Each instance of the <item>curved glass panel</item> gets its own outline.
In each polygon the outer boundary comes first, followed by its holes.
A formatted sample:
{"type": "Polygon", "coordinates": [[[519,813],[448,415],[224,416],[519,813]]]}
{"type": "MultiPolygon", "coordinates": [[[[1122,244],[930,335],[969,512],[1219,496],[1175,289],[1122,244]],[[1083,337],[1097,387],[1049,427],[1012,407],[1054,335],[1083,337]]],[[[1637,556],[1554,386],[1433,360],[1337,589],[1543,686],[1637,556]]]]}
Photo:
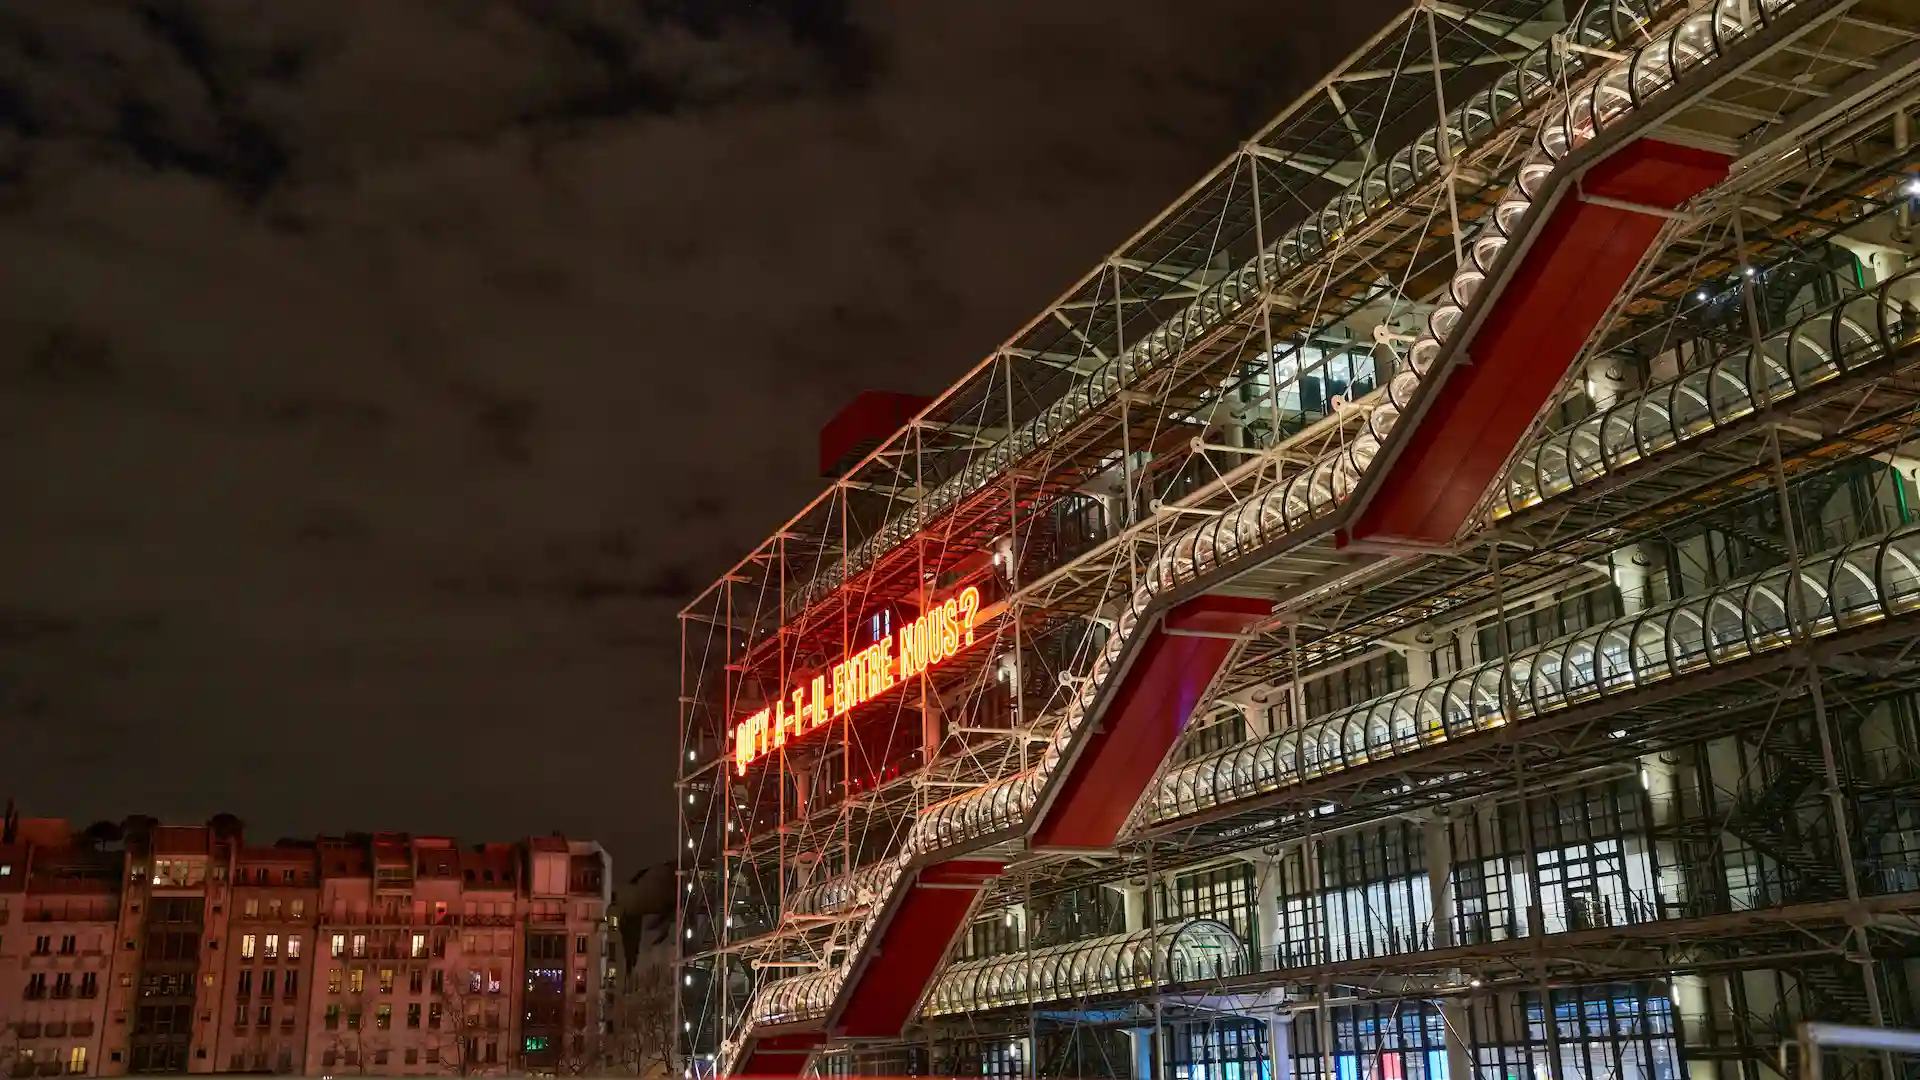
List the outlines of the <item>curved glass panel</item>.
{"type": "Polygon", "coordinates": [[[1782,402],[1907,345],[1920,336],[1920,326],[1904,317],[1898,300],[1919,267],[1888,278],[1866,294],[1851,297],[1764,338],[1757,356],[1749,344],[1732,348],[1710,364],[1652,386],[1578,422],[1566,431],[1550,434],[1517,457],[1493,513],[1501,519],[1548,500],[1606,472],[1743,419],[1773,403],[1782,402]]]}
{"type": "Polygon", "coordinates": [[[1344,709],[1296,728],[1254,740],[1256,748],[1273,745],[1283,763],[1294,744],[1307,748],[1304,769],[1283,769],[1252,784],[1209,785],[1218,758],[1246,753],[1244,744],[1193,760],[1165,773],[1148,806],[1152,821],[1164,822],[1300,784],[1305,780],[1386,759],[1507,722],[1498,698],[1504,682],[1513,703],[1512,719],[1521,720],[1670,679],[1708,665],[1726,664],[1790,646],[1797,636],[1816,638],[1920,609],[1920,523],[1811,558],[1797,568],[1779,568],[1728,583],[1710,593],[1644,610],[1465,670],[1442,683],[1415,691],[1401,691],[1344,709]],[[1456,703],[1473,698],[1472,713],[1487,722],[1457,722],[1426,728],[1423,740],[1369,739],[1365,755],[1338,752],[1349,730],[1416,698],[1466,714],[1456,703]]]}
{"type": "Polygon", "coordinates": [[[1250,971],[1248,950],[1231,928],[1214,920],[1194,919],[1146,930],[1086,940],[1014,954],[953,964],[935,983],[923,1008],[926,1015],[945,1015],[1043,1003],[1228,977],[1250,971]]]}

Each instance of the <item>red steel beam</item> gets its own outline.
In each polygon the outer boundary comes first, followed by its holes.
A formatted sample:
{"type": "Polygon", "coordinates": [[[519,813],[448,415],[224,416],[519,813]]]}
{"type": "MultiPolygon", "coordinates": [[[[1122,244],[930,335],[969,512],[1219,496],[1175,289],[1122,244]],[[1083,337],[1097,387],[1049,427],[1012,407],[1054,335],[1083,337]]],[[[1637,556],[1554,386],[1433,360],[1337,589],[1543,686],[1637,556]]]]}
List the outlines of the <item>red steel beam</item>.
{"type": "Polygon", "coordinates": [[[866,946],[872,961],[855,970],[848,998],[832,1028],[836,1036],[859,1038],[893,1038],[901,1034],[933,980],[952,941],[964,927],[979,894],[1005,869],[1002,862],[984,859],[957,859],[921,869],[893,909],[890,919],[866,946]]]}
{"type": "Polygon", "coordinates": [[[1726,178],[1731,160],[1723,155],[1642,138],[1596,164],[1553,210],[1472,339],[1456,352],[1457,359],[1344,539],[1426,546],[1453,542],[1507,460],[1657,236],[1665,220],[1657,211],[1671,211],[1726,178]],[[1611,206],[1591,201],[1582,195],[1604,197],[1611,206]]]}
{"type": "Polygon", "coordinates": [[[1172,610],[1139,647],[1141,651],[1091,733],[1034,830],[1032,848],[1082,850],[1111,848],[1127,819],[1234,646],[1233,638],[1272,612],[1271,601],[1229,596],[1200,596],[1172,610]]]}
{"type": "Polygon", "coordinates": [[[826,1035],[822,1032],[804,1032],[756,1038],[750,1045],[738,1068],[730,1075],[734,1077],[797,1077],[803,1072],[814,1051],[825,1043],[826,1035]]]}

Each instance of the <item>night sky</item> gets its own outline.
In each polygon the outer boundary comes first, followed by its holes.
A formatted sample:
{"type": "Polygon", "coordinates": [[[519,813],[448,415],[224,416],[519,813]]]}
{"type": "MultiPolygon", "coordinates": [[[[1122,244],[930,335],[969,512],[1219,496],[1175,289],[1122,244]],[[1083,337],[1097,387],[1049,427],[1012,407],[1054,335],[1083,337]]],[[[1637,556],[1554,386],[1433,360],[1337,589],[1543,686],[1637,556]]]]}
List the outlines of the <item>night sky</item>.
{"type": "Polygon", "coordinates": [[[135,812],[192,821],[230,810],[258,837],[389,828],[499,839],[554,830],[602,839],[623,865],[670,855],[678,607],[819,491],[813,442],[820,424],[861,388],[934,392],[977,361],[1373,29],[1387,5],[1225,0],[1014,0],[733,3],[657,0],[9,0],[0,7],[0,790],[30,814],[116,819],[135,812]]]}

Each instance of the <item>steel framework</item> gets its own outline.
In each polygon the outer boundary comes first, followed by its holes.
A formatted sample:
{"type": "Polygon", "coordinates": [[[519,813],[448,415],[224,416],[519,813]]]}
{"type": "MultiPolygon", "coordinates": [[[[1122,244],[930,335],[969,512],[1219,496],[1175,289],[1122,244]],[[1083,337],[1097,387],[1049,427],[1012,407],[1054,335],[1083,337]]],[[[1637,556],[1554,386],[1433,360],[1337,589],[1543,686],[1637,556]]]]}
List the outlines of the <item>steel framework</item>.
{"type": "MultiPolygon", "coordinates": [[[[1898,0],[1718,0],[1709,4],[1426,2],[1406,11],[683,611],[679,1027],[687,1073],[932,1071],[989,1075],[1422,1074],[1721,1071],[1761,1080],[1800,1021],[1915,1023],[1920,898],[1920,535],[1909,506],[1920,494],[1920,262],[1912,223],[1920,181],[1909,118],[1920,95],[1920,11],[1898,0]]],[[[1892,1071],[1893,1061],[1853,1056],[1828,1071],[1892,1071]]]]}

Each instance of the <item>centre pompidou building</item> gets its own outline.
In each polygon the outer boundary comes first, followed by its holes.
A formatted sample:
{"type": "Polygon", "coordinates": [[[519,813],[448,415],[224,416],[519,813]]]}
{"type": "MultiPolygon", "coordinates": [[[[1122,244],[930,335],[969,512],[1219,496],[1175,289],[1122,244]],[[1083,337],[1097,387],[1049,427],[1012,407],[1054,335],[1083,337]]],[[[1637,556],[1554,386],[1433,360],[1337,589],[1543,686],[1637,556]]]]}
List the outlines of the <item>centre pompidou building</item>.
{"type": "MultiPolygon", "coordinates": [[[[1909,119],[1920,101],[1920,7],[1905,0],[1427,2],[1399,17],[937,399],[872,395],[840,427],[885,429],[830,466],[832,486],[684,609],[675,1034],[684,1073],[1378,1080],[1782,1079],[1803,1069],[1781,1053],[1802,1021],[1920,1027],[1920,236],[1920,162],[1909,119]]],[[[1891,1076],[1906,1064],[1866,1054],[1828,1068],[1891,1076]]]]}

